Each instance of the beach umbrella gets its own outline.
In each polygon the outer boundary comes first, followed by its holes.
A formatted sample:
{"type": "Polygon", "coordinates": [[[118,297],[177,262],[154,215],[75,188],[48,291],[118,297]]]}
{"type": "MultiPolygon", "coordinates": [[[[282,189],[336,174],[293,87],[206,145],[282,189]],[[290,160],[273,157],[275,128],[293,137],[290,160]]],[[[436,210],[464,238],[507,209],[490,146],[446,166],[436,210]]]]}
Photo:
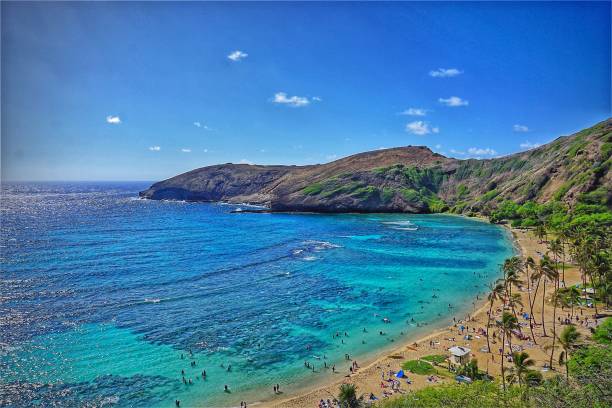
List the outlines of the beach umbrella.
{"type": "Polygon", "coordinates": [[[397,378],[403,378],[404,376],[404,371],[402,370],[400,370],[396,375],[397,378]]]}

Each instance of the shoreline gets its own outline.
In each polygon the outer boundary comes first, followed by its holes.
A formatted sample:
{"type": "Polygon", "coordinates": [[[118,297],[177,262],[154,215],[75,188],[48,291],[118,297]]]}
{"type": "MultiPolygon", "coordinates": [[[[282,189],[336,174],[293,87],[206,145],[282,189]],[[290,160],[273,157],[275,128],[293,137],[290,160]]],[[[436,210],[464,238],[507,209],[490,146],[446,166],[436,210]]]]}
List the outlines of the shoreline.
{"type": "MultiPolygon", "coordinates": [[[[258,401],[256,406],[279,408],[317,407],[320,399],[326,399],[336,395],[340,384],[351,383],[357,386],[358,395],[374,393],[381,401],[381,371],[398,370],[404,361],[418,359],[429,354],[447,354],[447,349],[453,345],[470,346],[472,358],[478,359],[480,369],[497,377],[501,371],[499,365],[500,355],[496,352],[490,353],[481,351],[486,347],[486,336],[479,336],[474,333],[474,338],[468,342],[462,339],[462,335],[456,327],[460,324],[470,327],[486,325],[487,313],[489,309],[489,304],[486,298],[481,298],[476,303],[474,312],[450,327],[446,325],[423,333],[408,337],[397,347],[387,350],[382,350],[364,365],[353,375],[332,380],[323,385],[319,383],[303,387],[302,392],[298,391],[295,395],[277,398],[273,396],[258,401]]],[[[532,231],[516,229],[506,225],[500,225],[509,235],[517,256],[524,258],[530,256],[537,260],[538,254],[547,252],[545,246],[535,238],[532,231]]],[[[517,340],[512,344],[519,344],[535,360],[537,368],[548,360],[549,354],[544,353],[543,346],[550,337],[536,336],[538,345],[524,344],[517,340]]],[[[402,390],[398,395],[436,384],[453,383],[455,378],[450,379],[439,376],[439,380],[434,383],[425,380],[426,376],[407,373],[412,382],[410,385],[402,384],[402,390]]],[[[575,268],[569,266],[566,270],[566,284],[573,284],[580,281],[575,268]]],[[[544,307],[545,321],[547,326],[552,325],[552,317],[551,307],[544,307]]],[[[540,311],[537,307],[541,302],[534,302],[534,315],[537,323],[540,311]]],[[[558,317],[567,312],[557,307],[558,317]]],[[[493,312],[499,311],[499,302],[495,302],[493,312]]],[[[525,298],[525,305],[528,305],[527,292],[521,291],[525,298]]],[[[524,334],[530,335],[528,325],[523,330],[524,334]]],[[[534,332],[540,330],[539,325],[534,325],[534,332]]],[[[493,335],[491,349],[495,350],[493,335]]],[[[535,294],[541,299],[541,290],[535,294]]],[[[583,311],[577,307],[576,314],[583,311]]],[[[496,330],[490,328],[491,334],[496,330]]]]}

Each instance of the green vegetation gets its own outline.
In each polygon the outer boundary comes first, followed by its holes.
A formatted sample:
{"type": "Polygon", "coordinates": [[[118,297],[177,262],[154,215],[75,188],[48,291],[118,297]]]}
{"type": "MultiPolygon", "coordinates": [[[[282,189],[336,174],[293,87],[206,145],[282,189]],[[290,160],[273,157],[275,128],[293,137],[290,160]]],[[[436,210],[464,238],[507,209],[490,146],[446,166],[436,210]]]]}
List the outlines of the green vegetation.
{"type": "Polygon", "coordinates": [[[458,199],[460,199],[464,197],[469,191],[469,189],[463,184],[459,184],[456,189],[456,195],[458,199]]]}
{"type": "Polygon", "coordinates": [[[315,183],[305,187],[302,191],[303,193],[307,195],[316,195],[320,193],[323,189],[323,186],[319,183],[315,183]]]}
{"type": "Polygon", "coordinates": [[[395,195],[396,191],[395,190],[391,188],[386,187],[382,189],[382,195],[381,195],[383,202],[385,202],[386,203],[391,201],[395,195]]]}
{"type": "Polygon", "coordinates": [[[497,189],[493,189],[484,194],[480,197],[480,201],[482,201],[486,202],[491,200],[497,196],[498,194],[499,196],[499,192],[497,189]]]}
{"type": "Polygon", "coordinates": [[[612,144],[611,142],[607,142],[602,144],[600,148],[600,152],[602,159],[603,160],[607,160],[612,154],[612,144]]]}
{"type": "Polygon", "coordinates": [[[477,381],[471,384],[451,384],[425,388],[408,394],[396,399],[385,401],[379,405],[383,408],[421,408],[450,407],[457,408],[465,407],[482,408],[497,408],[501,406],[513,407],[522,407],[520,390],[514,389],[504,392],[497,383],[477,381]]]}
{"type": "Polygon", "coordinates": [[[489,216],[491,222],[496,223],[509,220],[512,226],[527,228],[542,225],[557,231],[563,228],[580,228],[599,225],[604,227],[612,225],[612,213],[607,206],[601,203],[609,200],[608,191],[603,188],[580,196],[579,201],[572,211],[564,204],[557,202],[552,202],[541,204],[530,201],[520,205],[512,201],[504,201],[489,216]]]}
{"type": "Polygon", "coordinates": [[[506,222],[518,228],[535,228],[546,225],[550,230],[561,224],[573,228],[599,224],[609,225],[612,221],[612,191],[607,184],[607,175],[612,165],[612,134],[609,121],[605,121],[582,131],[570,138],[561,138],[542,148],[494,160],[462,160],[451,166],[442,161],[427,167],[399,164],[367,170],[340,173],[305,187],[301,192],[307,196],[317,196],[323,199],[354,199],[346,203],[350,205],[356,200],[384,205],[405,203],[416,211],[433,213],[448,212],[459,214],[481,214],[489,217],[493,223],[506,222]],[[549,163],[556,165],[555,169],[542,166],[549,163]],[[556,191],[549,191],[554,184],[556,191]]]}
{"type": "Polygon", "coordinates": [[[580,134],[574,141],[570,146],[569,151],[568,149],[567,156],[570,158],[574,158],[577,154],[581,153],[584,148],[588,145],[588,141],[584,139],[586,135],[582,134],[580,134]]]}
{"type": "MultiPolygon", "coordinates": [[[[608,345],[612,344],[612,317],[607,317],[604,321],[600,326],[599,325],[593,334],[592,338],[598,343],[608,345]]],[[[612,355],[608,357],[612,359],[612,355]]]]}
{"type": "MultiPolygon", "coordinates": [[[[444,406],[466,408],[495,408],[499,407],[526,408],[556,408],[560,407],[583,408],[600,408],[609,407],[612,403],[612,347],[608,345],[592,345],[587,347],[583,347],[574,352],[568,364],[570,376],[566,378],[560,375],[556,375],[544,381],[540,373],[530,368],[534,364],[526,353],[514,353],[514,362],[507,378],[511,384],[504,389],[496,382],[477,380],[470,384],[446,384],[429,387],[406,394],[398,398],[382,401],[379,406],[383,408],[431,408],[444,406]]],[[[466,367],[466,371],[474,371],[474,367],[466,367]]],[[[478,366],[474,364],[476,371],[478,366]]]]}
{"type": "Polygon", "coordinates": [[[415,374],[422,375],[429,375],[434,374],[437,372],[433,366],[429,363],[425,361],[419,360],[410,360],[402,363],[402,368],[411,372],[415,374]]]}
{"type": "Polygon", "coordinates": [[[423,357],[420,359],[427,361],[431,363],[437,364],[441,364],[445,362],[447,358],[446,355],[428,355],[423,357]]]}
{"type": "Polygon", "coordinates": [[[358,408],[363,406],[363,396],[357,397],[357,387],[353,384],[342,384],[340,387],[338,398],[337,400],[340,406],[344,408],[358,408]]]}

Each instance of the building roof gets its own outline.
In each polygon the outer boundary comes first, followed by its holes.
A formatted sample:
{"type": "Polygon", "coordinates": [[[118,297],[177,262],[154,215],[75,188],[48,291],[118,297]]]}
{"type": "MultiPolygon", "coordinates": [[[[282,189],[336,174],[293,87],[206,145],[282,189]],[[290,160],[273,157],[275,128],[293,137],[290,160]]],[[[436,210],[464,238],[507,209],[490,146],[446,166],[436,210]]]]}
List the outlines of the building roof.
{"type": "Polygon", "coordinates": [[[454,346],[448,349],[448,351],[453,355],[459,357],[465,356],[465,355],[470,353],[471,349],[464,347],[458,346],[454,346]]]}

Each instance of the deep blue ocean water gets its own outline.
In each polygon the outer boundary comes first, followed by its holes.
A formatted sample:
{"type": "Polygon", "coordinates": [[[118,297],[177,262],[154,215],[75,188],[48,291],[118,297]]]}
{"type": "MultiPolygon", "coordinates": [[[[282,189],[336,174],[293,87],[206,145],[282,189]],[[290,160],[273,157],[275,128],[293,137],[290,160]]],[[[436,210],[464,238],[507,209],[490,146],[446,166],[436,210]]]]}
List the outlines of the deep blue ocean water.
{"type": "Polygon", "coordinates": [[[274,383],[287,393],[334,375],[322,366],[335,364],[340,376],[348,371],[347,353],[360,362],[418,333],[472,311],[472,302],[500,275],[499,264],[514,251],[505,230],[476,220],[444,215],[331,215],[231,213],[247,206],[138,200],[136,194],[150,183],[27,183],[2,185],[0,259],[0,406],[113,406],[172,407],[178,398],[183,406],[237,406],[242,399],[252,402],[269,398],[274,383]],[[306,360],[315,365],[315,371],[303,367],[306,360]],[[184,385],[181,370],[192,383],[184,385]],[[207,371],[206,381],[201,378],[202,369],[207,371]],[[226,384],[232,393],[223,392],[226,384]]]}

